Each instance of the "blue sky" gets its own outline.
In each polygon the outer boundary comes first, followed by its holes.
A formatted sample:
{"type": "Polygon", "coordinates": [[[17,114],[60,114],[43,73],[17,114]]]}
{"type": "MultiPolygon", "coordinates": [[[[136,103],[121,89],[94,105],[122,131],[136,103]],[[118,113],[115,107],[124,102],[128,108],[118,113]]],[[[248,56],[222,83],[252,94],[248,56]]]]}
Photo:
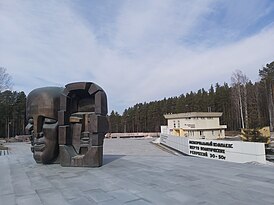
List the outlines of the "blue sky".
{"type": "Polygon", "coordinates": [[[267,63],[274,61],[274,1],[270,0],[159,0],[60,0],[0,0],[0,66],[5,67],[12,76],[14,84],[13,89],[28,93],[34,88],[46,86],[63,86],[69,82],[80,81],[92,81],[103,87],[108,95],[109,110],[114,109],[121,113],[126,108],[140,102],[147,102],[173,96],[203,88],[208,89],[211,84],[229,82],[233,72],[238,69],[242,70],[251,81],[259,81],[258,70],[267,63]]]}

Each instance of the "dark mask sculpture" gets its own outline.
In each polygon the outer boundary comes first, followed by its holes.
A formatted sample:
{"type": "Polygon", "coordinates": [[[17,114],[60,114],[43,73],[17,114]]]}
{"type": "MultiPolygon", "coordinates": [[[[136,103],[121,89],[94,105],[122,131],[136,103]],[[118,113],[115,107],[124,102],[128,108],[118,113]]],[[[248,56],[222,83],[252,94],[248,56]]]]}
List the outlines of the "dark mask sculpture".
{"type": "Polygon", "coordinates": [[[45,164],[54,162],[57,158],[59,153],[58,138],[58,112],[60,105],[60,95],[65,88],[53,87],[45,87],[36,89],[29,93],[27,100],[27,105],[26,110],[27,114],[28,124],[26,128],[31,136],[32,149],[34,158],[37,163],[43,163],[45,164]]]}
{"type": "Polygon", "coordinates": [[[58,155],[59,162],[63,166],[78,166],[97,167],[102,165],[103,153],[103,143],[104,137],[108,129],[107,112],[107,98],[103,89],[94,83],[88,82],[79,82],[66,85],[65,89],[61,88],[41,88],[33,90],[29,95],[27,99],[27,114],[29,122],[26,128],[32,135],[32,142],[35,162],[50,163],[55,161],[58,155]]]}

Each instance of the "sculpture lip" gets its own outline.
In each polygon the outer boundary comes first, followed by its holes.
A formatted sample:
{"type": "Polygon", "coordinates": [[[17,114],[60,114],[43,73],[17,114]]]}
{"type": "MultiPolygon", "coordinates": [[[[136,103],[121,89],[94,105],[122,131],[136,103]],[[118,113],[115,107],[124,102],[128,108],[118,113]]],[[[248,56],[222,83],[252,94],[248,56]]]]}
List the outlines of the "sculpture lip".
{"type": "Polygon", "coordinates": [[[36,144],[33,146],[32,146],[34,151],[37,152],[43,152],[45,149],[46,145],[41,143],[40,144],[36,144]]]}
{"type": "Polygon", "coordinates": [[[34,141],[34,145],[38,145],[45,144],[44,138],[39,138],[41,139],[37,139],[34,141]]]}

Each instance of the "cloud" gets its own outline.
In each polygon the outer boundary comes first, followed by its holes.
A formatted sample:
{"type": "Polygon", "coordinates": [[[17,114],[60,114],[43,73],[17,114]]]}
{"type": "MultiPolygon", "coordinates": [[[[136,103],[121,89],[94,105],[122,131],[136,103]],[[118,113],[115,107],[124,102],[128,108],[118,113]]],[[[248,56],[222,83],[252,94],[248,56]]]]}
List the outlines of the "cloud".
{"type": "Polygon", "coordinates": [[[267,63],[273,61],[274,49],[272,45],[274,36],[273,15],[273,5],[267,1],[260,1],[244,2],[237,4],[230,1],[219,2],[214,0],[198,1],[181,1],[151,0],[129,1],[124,0],[99,2],[95,1],[58,1],[50,0],[44,2],[11,0],[0,2],[0,23],[1,27],[0,38],[0,66],[6,67],[14,79],[15,89],[28,92],[37,87],[46,86],[61,86],[74,81],[94,81],[104,88],[108,95],[110,110],[114,109],[120,111],[139,102],[149,101],[177,95],[204,87],[206,90],[211,84],[229,82],[233,70],[240,69],[253,80],[257,80],[258,70],[267,63]]]}
{"type": "Polygon", "coordinates": [[[179,52],[171,58],[161,60],[163,61],[154,65],[157,69],[153,71],[142,85],[141,90],[146,90],[146,95],[150,100],[162,98],[166,96],[174,96],[188,91],[195,90],[204,87],[205,89],[209,88],[210,84],[214,84],[217,82],[221,83],[225,82],[230,83],[230,77],[235,69],[240,69],[250,77],[253,81],[258,80],[258,69],[265,65],[266,62],[271,62],[273,59],[273,54],[274,50],[270,42],[274,40],[274,27],[266,31],[263,32],[239,42],[234,43],[229,45],[208,50],[201,52],[195,52],[188,55],[184,55],[179,52]]]}

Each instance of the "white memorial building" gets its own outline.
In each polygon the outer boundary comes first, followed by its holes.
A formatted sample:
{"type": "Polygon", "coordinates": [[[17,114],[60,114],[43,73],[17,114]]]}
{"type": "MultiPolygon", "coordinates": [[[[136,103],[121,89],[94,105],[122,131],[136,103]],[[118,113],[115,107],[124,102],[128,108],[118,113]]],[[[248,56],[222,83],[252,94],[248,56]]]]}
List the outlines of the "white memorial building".
{"type": "Polygon", "coordinates": [[[220,125],[219,119],[223,113],[217,112],[191,112],[189,113],[168,114],[163,116],[168,120],[167,126],[161,126],[160,143],[188,155],[217,160],[244,163],[253,161],[265,164],[266,163],[265,152],[265,147],[264,143],[247,142],[239,141],[231,141],[225,140],[225,133],[226,125],[220,125]]]}
{"type": "Polygon", "coordinates": [[[188,112],[190,113],[167,114],[163,116],[167,119],[167,126],[161,126],[161,133],[169,134],[177,136],[188,137],[194,139],[221,139],[225,137],[225,129],[228,127],[225,125],[220,125],[219,117],[223,116],[221,112],[188,112]]]}

